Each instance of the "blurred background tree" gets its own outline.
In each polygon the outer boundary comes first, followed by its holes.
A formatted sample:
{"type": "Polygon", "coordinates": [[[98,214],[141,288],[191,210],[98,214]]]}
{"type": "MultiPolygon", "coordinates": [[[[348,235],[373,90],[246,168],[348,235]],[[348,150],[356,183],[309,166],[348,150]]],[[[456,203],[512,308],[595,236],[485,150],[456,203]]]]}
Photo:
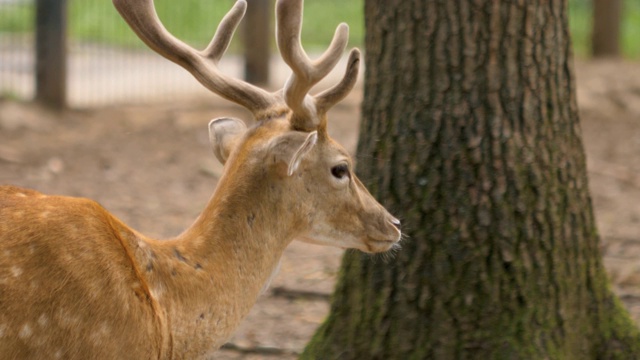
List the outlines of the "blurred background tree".
{"type": "Polygon", "coordinates": [[[620,46],[620,35],[622,8],[623,4],[622,0],[593,0],[593,18],[592,41],[592,53],[593,57],[618,57],[621,55],[620,46]]]}

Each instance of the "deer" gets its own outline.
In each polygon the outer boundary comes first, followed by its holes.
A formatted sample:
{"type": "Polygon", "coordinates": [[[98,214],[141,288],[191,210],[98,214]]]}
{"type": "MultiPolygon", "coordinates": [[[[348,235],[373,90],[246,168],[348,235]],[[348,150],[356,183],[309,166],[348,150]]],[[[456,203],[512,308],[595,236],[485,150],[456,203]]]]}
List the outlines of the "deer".
{"type": "Polygon", "coordinates": [[[337,65],[347,44],[349,26],[340,23],[327,50],[316,60],[310,60],[300,42],[303,0],[278,0],[276,6],[276,34],[279,51],[292,72],[281,91],[271,92],[221,73],[217,66],[247,8],[246,0],[237,0],[221,21],[209,45],[201,52],[169,34],[156,14],[153,0],[112,0],[116,8],[138,37],[155,52],[185,68],[210,91],[249,110],[256,122],[249,127],[239,119],[224,117],[210,121],[208,128],[213,153],[225,166],[208,204],[192,225],[176,237],[162,240],[147,237],[123,223],[92,199],[47,195],[34,190],[8,185],[0,186],[0,359],[199,359],[208,357],[223,345],[254,304],[280,260],[287,245],[294,240],[316,244],[361,250],[366,253],[383,253],[398,246],[402,235],[400,223],[376,200],[354,173],[353,162],[347,151],[327,134],[328,110],[352,91],[359,71],[360,52],[356,47],[350,52],[345,74],[335,85],[313,96],[308,92],[337,65]]]}

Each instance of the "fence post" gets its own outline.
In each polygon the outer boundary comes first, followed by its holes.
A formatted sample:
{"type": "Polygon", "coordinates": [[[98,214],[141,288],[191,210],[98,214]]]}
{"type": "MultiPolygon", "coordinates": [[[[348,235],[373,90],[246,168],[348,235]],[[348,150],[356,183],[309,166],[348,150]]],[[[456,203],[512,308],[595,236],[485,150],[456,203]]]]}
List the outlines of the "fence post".
{"type": "Polygon", "coordinates": [[[36,0],[36,7],[36,91],[35,100],[47,106],[59,109],[65,107],[66,103],[66,20],[67,0],[36,0]]]}
{"type": "Polygon", "coordinates": [[[246,81],[255,84],[267,85],[269,83],[270,63],[271,53],[270,48],[272,36],[271,22],[272,9],[270,5],[272,0],[249,0],[247,10],[243,24],[243,41],[245,63],[244,76],[246,81]]]}

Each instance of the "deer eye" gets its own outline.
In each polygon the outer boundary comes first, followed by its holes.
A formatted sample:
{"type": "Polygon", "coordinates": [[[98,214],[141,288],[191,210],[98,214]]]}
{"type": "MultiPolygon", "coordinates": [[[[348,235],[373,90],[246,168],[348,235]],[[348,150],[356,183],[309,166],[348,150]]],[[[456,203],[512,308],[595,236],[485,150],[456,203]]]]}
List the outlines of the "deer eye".
{"type": "Polygon", "coordinates": [[[331,168],[331,172],[334,177],[338,179],[343,179],[350,176],[349,171],[348,165],[346,164],[341,164],[335,166],[331,168]]]}

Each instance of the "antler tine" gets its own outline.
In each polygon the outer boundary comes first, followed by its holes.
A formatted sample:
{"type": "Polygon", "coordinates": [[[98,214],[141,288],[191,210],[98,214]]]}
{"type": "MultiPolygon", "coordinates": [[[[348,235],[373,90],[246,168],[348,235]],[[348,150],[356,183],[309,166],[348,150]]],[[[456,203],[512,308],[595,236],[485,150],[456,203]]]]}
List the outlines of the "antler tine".
{"type": "Polygon", "coordinates": [[[278,0],[276,11],[277,25],[277,42],[282,58],[293,71],[284,88],[284,98],[286,103],[293,111],[295,121],[306,121],[310,120],[317,126],[318,118],[314,103],[307,95],[310,89],[330,72],[338,62],[346,46],[348,39],[348,26],[343,23],[338,26],[330,46],[320,58],[314,61],[310,60],[301,45],[300,36],[302,21],[303,0],[278,0]]]}
{"type": "Polygon", "coordinates": [[[132,29],[144,43],[159,54],[189,71],[200,83],[213,92],[248,109],[255,114],[266,109],[278,101],[275,95],[242,81],[221,74],[217,67],[217,63],[226,50],[235,30],[245,13],[247,4],[245,0],[238,0],[221,22],[211,42],[204,51],[199,51],[186,44],[169,33],[159,19],[152,0],[113,0],[113,4],[132,29]]]}
{"type": "Polygon", "coordinates": [[[345,74],[340,82],[331,88],[328,89],[315,96],[317,112],[321,115],[326,113],[329,109],[342,100],[348,95],[355,85],[357,80],[359,70],[360,58],[361,55],[359,49],[353,48],[350,53],[345,74]]]}
{"type": "Polygon", "coordinates": [[[236,2],[230,11],[222,19],[211,41],[203,52],[208,57],[217,63],[226,51],[239,24],[245,14],[247,5],[246,0],[242,0],[236,2]]]}

